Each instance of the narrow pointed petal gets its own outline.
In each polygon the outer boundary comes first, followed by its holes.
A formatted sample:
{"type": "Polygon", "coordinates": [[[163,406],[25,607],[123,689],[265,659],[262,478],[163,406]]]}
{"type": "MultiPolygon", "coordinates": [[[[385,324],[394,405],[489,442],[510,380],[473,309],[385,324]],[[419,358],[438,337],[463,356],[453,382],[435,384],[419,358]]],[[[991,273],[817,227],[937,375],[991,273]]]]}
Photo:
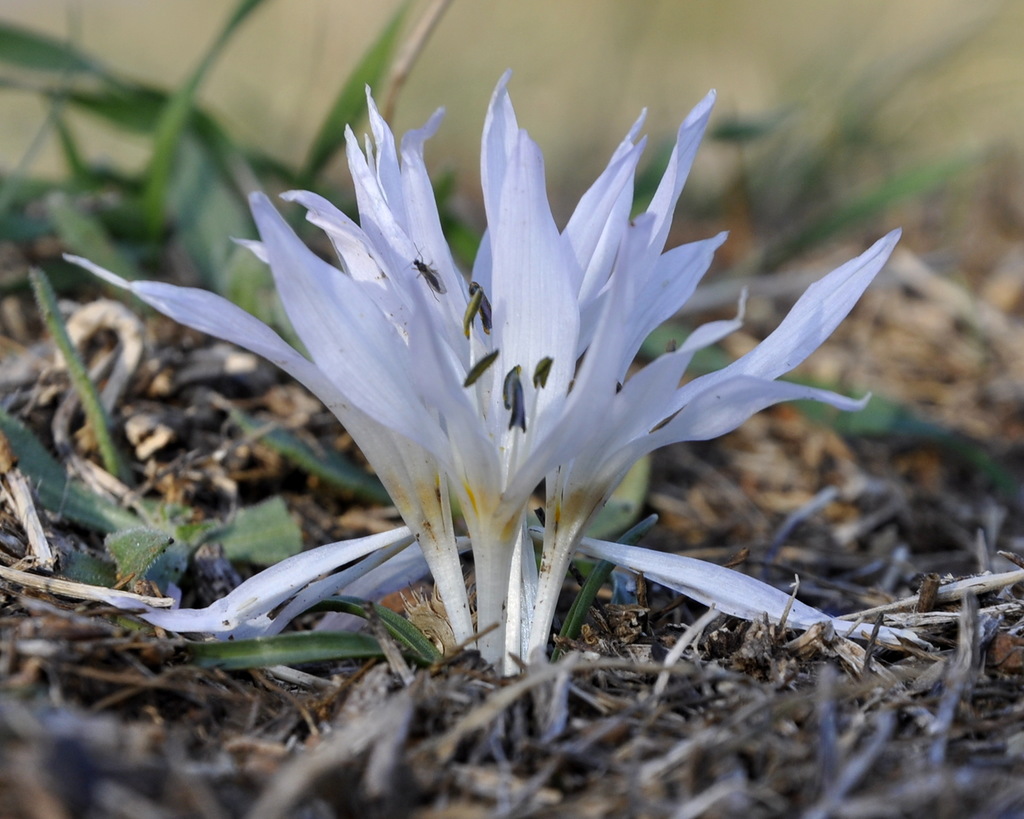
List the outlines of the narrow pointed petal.
{"type": "Polygon", "coordinates": [[[676,408],[682,407],[695,395],[720,382],[741,374],[767,378],[775,378],[790,371],[801,363],[829,337],[852,309],[869,284],[883,267],[900,237],[901,231],[894,230],[878,241],[863,254],[839,267],[808,288],[776,329],[754,349],[723,369],[697,378],[680,391],[676,401],[676,408]]]}
{"type": "Polygon", "coordinates": [[[408,353],[403,341],[392,325],[381,317],[375,304],[354,281],[316,256],[302,244],[265,197],[256,194],[252,202],[254,216],[269,257],[278,292],[295,329],[321,370],[331,373],[335,382],[346,384],[346,394],[361,410],[390,428],[433,451],[442,450],[436,425],[417,411],[418,401],[409,383],[407,369],[408,353]]]}
{"type": "MultiPolygon", "coordinates": [[[[271,613],[283,603],[290,600],[318,578],[378,550],[413,541],[409,529],[402,528],[353,540],[328,544],[290,557],[268,568],[248,579],[227,595],[204,609],[189,609],[165,610],[152,608],[138,615],[151,624],[177,632],[215,634],[225,639],[262,632],[274,625],[271,613]]],[[[110,593],[107,603],[129,610],[137,610],[139,602],[110,593]]]]}
{"type": "Polygon", "coordinates": [[[623,373],[637,353],[641,345],[651,332],[678,312],[694,292],[697,286],[710,267],[715,253],[728,237],[728,232],[722,232],[711,238],[685,244],[672,249],[661,256],[653,268],[652,274],[640,283],[635,312],[630,319],[632,335],[624,349],[626,359],[619,364],[623,373]]]}
{"type": "MultiPolygon", "coordinates": [[[[529,375],[543,358],[553,358],[547,387],[537,395],[537,413],[543,413],[548,406],[562,401],[575,371],[575,355],[579,321],[578,305],[566,271],[575,263],[557,230],[548,204],[544,181],[543,161],[539,149],[524,133],[520,133],[510,159],[501,194],[499,215],[490,231],[494,263],[491,298],[494,308],[494,346],[501,351],[498,373],[502,376],[518,364],[529,375]]],[[[526,385],[528,406],[533,385],[526,385]]]]}
{"type": "Polygon", "coordinates": [[[858,400],[830,391],[789,382],[775,381],[748,376],[737,376],[721,382],[694,397],[688,405],[655,436],[674,441],[688,441],[709,440],[732,431],[755,413],[779,402],[794,400],[812,400],[827,403],[842,410],[851,411],[862,409],[866,404],[867,398],[858,400]]]}
{"type": "Polygon", "coordinates": [[[494,225],[498,216],[508,158],[514,148],[519,129],[506,86],[511,78],[511,71],[506,71],[500,79],[492,95],[484,125],[481,152],[481,179],[485,210],[488,225],[494,225]]]}
{"type": "MultiPolygon", "coordinates": [[[[857,624],[831,617],[812,607],[792,599],[791,595],[739,572],[710,563],[676,554],[664,553],[642,548],[584,538],[579,550],[593,558],[604,559],[643,574],[647,578],[709,606],[713,605],[723,613],[754,621],[765,614],[776,624],[785,616],[787,625],[803,631],[818,623],[829,622],[841,636],[871,639],[874,628],[872,624],[857,624]]],[[[905,641],[922,647],[923,641],[908,630],[884,627],[879,629],[876,639],[881,643],[898,647],[905,641]]]]}
{"type": "Polygon", "coordinates": [[[657,225],[652,240],[651,247],[655,257],[662,251],[671,226],[672,218],[676,205],[693,163],[699,145],[705,131],[717,94],[712,90],[688,115],[678,131],[676,144],[665,173],[646,212],[656,215],[657,225]]]}
{"type": "Polygon", "coordinates": [[[643,140],[637,145],[628,144],[628,149],[621,145],[612,161],[580,200],[564,231],[577,262],[577,269],[582,275],[582,280],[573,282],[574,290],[579,293],[579,301],[584,304],[594,297],[608,278],[624,231],[628,225],[633,196],[633,181],[636,167],[645,144],[643,140]]]}
{"type": "Polygon", "coordinates": [[[127,281],[85,259],[68,255],[66,260],[79,265],[112,284],[127,289],[147,304],[170,318],[193,329],[236,344],[265,358],[293,376],[307,387],[337,414],[348,413],[349,405],[339,389],[311,362],[291,347],[272,329],[229,301],[211,292],[150,281],[127,281]]]}

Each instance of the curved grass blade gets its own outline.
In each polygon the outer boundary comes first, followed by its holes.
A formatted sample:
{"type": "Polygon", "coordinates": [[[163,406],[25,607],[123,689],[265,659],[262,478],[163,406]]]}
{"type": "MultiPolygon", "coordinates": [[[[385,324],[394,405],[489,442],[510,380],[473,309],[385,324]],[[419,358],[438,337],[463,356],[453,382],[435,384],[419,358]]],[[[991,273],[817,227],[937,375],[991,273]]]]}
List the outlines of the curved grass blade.
{"type": "Polygon", "coordinates": [[[68,335],[57,306],[56,295],[42,270],[34,269],[29,274],[41,315],[63,357],[70,377],[96,441],[105,469],[125,483],[131,482],[131,474],[110,433],[110,420],[100,401],[98,393],[68,335]]]}
{"type": "MultiPolygon", "coordinates": [[[[577,638],[600,589],[612,574],[616,564],[602,560],[593,566],[583,586],[572,604],[558,636],[569,641],[577,638]]],[[[657,515],[651,515],[637,523],[619,538],[619,542],[633,546],[657,523],[657,515]]],[[[552,654],[552,662],[562,654],[556,647],[552,654]]]]}
{"type": "Polygon", "coordinates": [[[69,44],[48,36],[7,24],[0,24],[0,61],[23,68],[60,74],[81,73],[89,73],[105,77],[109,77],[105,69],[96,61],[79,51],[69,44]]]}
{"type": "Polygon", "coordinates": [[[109,270],[129,280],[133,280],[141,278],[137,268],[119,249],[108,234],[103,224],[95,217],[78,208],[61,192],[55,192],[46,198],[47,211],[59,236],[70,252],[90,259],[109,270]]]}
{"type": "Polygon", "coordinates": [[[279,665],[292,665],[353,659],[384,658],[378,642],[370,635],[352,632],[309,631],[232,641],[202,642],[189,642],[187,646],[193,661],[198,667],[237,670],[279,665]]]}
{"type": "Polygon", "coordinates": [[[375,614],[402,648],[413,655],[417,660],[429,664],[439,661],[442,657],[432,642],[406,618],[384,606],[354,597],[344,596],[336,596],[323,601],[315,606],[311,611],[333,611],[351,614],[368,619],[367,608],[372,605],[375,614]]]}
{"type": "Polygon", "coordinates": [[[165,204],[177,145],[192,113],[196,93],[201,83],[235,31],[265,0],[241,0],[225,26],[208,50],[191,76],[173,95],[164,109],[156,128],[154,150],[148,170],[142,205],[146,223],[151,236],[158,237],[163,221],[165,204]]]}
{"type": "Polygon", "coordinates": [[[761,264],[764,269],[774,269],[800,253],[882,213],[899,202],[925,193],[947,182],[976,163],[978,157],[968,156],[942,161],[895,174],[887,178],[875,187],[807,224],[794,235],[783,239],[767,249],[761,264]]]}
{"type": "Polygon", "coordinates": [[[408,8],[408,2],[401,6],[346,80],[336,96],[331,108],[317,132],[299,176],[299,187],[307,187],[335,154],[345,143],[345,128],[356,123],[366,112],[366,86],[374,87],[379,85],[390,60],[401,26],[408,8]]]}
{"type": "MultiPolygon", "coordinates": [[[[349,493],[363,501],[386,505],[391,503],[391,499],[377,478],[333,451],[315,452],[298,438],[283,428],[277,427],[258,437],[260,441],[285,457],[310,474],[314,475],[332,486],[349,493]]],[[[230,414],[233,421],[247,434],[251,435],[261,430],[265,426],[240,411],[232,409],[230,414]]]]}
{"type": "Polygon", "coordinates": [[[637,520],[647,496],[649,487],[651,460],[648,455],[637,461],[594,518],[587,530],[587,536],[601,539],[597,532],[604,533],[603,537],[613,537],[616,533],[625,531],[637,520]]]}

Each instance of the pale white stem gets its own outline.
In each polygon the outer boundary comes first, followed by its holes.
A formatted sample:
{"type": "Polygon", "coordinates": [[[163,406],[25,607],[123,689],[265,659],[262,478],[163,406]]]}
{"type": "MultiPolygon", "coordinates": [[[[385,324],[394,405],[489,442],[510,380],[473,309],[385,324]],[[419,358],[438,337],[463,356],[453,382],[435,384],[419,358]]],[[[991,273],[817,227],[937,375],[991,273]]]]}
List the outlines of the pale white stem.
{"type": "Polygon", "coordinates": [[[539,574],[534,545],[525,526],[521,538],[522,543],[520,564],[522,576],[521,589],[521,621],[519,629],[519,638],[520,646],[518,650],[521,657],[528,662],[532,661],[530,654],[530,636],[534,619],[534,614],[537,598],[539,574]]]}
{"type": "MultiPolygon", "coordinates": [[[[508,524],[509,533],[504,539],[493,524],[480,526],[478,532],[470,531],[475,568],[476,586],[477,632],[481,635],[476,644],[483,658],[505,672],[511,664],[506,645],[506,637],[508,610],[508,596],[515,546],[522,526],[523,525],[508,524]]],[[[506,672],[514,673],[514,668],[506,672]]]]}
{"type": "Polygon", "coordinates": [[[513,669],[508,668],[512,655],[523,657],[522,635],[523,579],[522,565],[523,561],[524,539],[522,533],[517,537],[511,554],[509,578],[506,596],[506,613],[504,663],[503,673],[508,674],[514,673],[513,669]]]}

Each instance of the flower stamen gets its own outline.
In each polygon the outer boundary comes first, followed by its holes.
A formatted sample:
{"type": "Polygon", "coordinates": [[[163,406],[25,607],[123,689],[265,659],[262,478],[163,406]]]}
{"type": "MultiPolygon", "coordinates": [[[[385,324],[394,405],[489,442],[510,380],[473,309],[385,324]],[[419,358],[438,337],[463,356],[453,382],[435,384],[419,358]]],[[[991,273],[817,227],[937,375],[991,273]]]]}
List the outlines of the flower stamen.
{"type": "Polygon", "coordinates": [[[486,334],[490,334],[492,313],[490,304],[481,286],[476,282],[471,282],[468,289],[469,299],[463,319],[463,326],[465,337],[469,339],[473,320],[479,312],[482,328],[486,334]]]}
{"type": "Polygon", "coordinates": [[[526,431],[526,418],[524,394],[520,377],[522,366],[516,365],[506,375],[503,386],[503,395],[504,407],[510,411],[509,430],[518,425],[525,434],[526,431]]]}
{"type": "Polygon", "coordinates": [[[547,356],[539,361],[534,371],[532,382],[534,387],[537,389],[543,388],[546,384],[553,362],[553,357],[547,356]]]}
{"type": "Polygon", "coordinates": [[[480,359],[472,366],[463,383],[463,387],[467,388],[473,385],[483,374],[498,357],[500,350],[496,349],[480,359]]]}

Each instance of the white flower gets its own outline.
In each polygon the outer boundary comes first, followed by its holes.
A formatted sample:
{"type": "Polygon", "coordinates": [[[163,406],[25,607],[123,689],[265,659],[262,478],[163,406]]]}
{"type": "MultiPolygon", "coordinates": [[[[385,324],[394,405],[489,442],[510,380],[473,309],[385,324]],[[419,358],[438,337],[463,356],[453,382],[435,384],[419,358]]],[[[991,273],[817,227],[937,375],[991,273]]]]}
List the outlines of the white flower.
{"type": "MultiPolygon", "coordinates": [[[[511,654],[530,657],[546,646],[562,579],[590,521],[636,459],[668,443],[712,438],[732,430],[756,411],[782,400],[811,399],[854,410],[864,402],[776,379],[800,363],[830,335],[882,267],[898,238],[897,230],[808,289],[775,332],[756,348],[723,370],[679,384],[694,352],[716,342],[739,325],[739,320],[713,322],[696,329],[682,346],[631,375],[628,370],[644,338],[688,300],[725,235],[664,250],[672,215],[710,114],[713,92],[682,123],[668,168],[646,213],[630,218],[635,170],[644,145],[638,120],[561,231],[549,211],[541,150],[518,125],[506,90],[507,74],[492,97],[483,133],[482,178],[487,230],[469,278],[457,269],[444,237],[423,156],[423,145],[440,123],[440,112],[397,144],[370,98],[371,140],[363,148],[349,131],[347,151],[359,207],[359,225],[314,193],[293,191],[283,197],[306,207],[308,220],[326,231],[338,255],[336,267],[306,249],[263,194],[250,200],[262,241],[248,244],[271,268],[285,309],[312,362],[263,324],[215,294],[153,282],[128,282],[81,259],[77,262],[180,322],[251,349],[282,367],[319,396],[344,424],[380,476],[427,561],[459,642],[491,628],[477,643],[486,658],[512,671],[511,654]],[[448,494],[455,492],[465,517],[476,573],[476,629],[462,572],[448,494]],[[531,495],[543,481],[547,495],[539,571],[526,526],[531,495]]],[[[300,598],[289,610],[336,591],[339,582],[320,582],[314,593],[298,589],[350,559],[341,544],[313,560],[274,567],[291,591],[241,618],[252,628],[284,599],[300,598]]],[[[711,602],[724,569],[669,561],[654,573],[667,583],[702,589],[711,602]]],[[[163,613],[162,626],[185,629],[184,613],[163,613]]],[[[638,567],[635,550],[617,552],[624,565],[638,567]]],[[[404,530],[386,543],[402,544],[404,530]]]]}

